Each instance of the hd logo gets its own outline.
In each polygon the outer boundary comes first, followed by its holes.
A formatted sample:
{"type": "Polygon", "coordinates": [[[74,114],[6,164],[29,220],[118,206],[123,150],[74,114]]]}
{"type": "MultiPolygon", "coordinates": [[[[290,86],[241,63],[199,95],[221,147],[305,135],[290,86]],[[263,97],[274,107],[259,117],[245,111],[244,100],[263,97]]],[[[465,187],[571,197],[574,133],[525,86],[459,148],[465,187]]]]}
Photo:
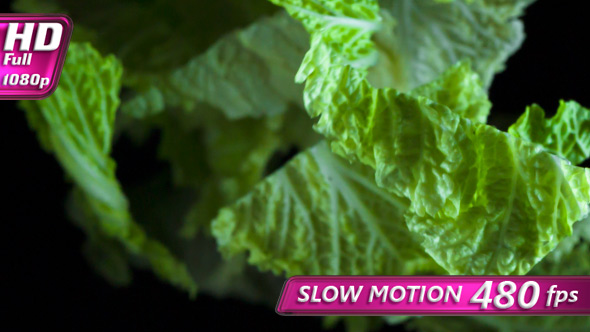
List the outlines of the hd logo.
{"type": "Polygon", "coordinates": [[[33,14],[12,15],[8,14],[0,14],[0,76],[0,99],[42,99],[51,95],[57,87],[65,59],[73,28],[73,23],[67,15],[33,14]]]}

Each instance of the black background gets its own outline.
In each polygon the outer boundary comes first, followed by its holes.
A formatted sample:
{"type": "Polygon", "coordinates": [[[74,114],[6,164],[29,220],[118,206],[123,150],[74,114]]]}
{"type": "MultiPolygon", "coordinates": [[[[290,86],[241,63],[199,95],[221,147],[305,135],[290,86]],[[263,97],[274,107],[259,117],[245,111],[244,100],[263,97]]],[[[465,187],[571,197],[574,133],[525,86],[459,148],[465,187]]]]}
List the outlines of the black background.
{"type": "MultiPolygon", "coordinates": [[[[278,328],[282,330],[313,330],[321,327],[319,318],[280,317],[267,307],[251,305],[235,300],[217,300],[201,294],[196,301],[189,300],[187,296],[155,278],[150,272],[136,271],[132,285],[126,288],[115,289],[95,274],[86,262],[80,250],[85,236],[65,218],[63,202],[69,186],[64,182],[62,170],[54,159],[40,149],[35,136],[28,128],[23,112],[19,111],[13,101],[0,101],[2,115],[0,126],[1,143],[0,156],[3,166],[0,173],[4,195],[1,199],[0,234],[0,329],[13,322],[24,328],[32,326],[59,327],[69,330],[95,329],[172,330],[198,330],[204,328],[226,329],[233,328],[263,330],[278,328]]],[[[541,0],[528,8],[524,19],[527,38],[521,50],[510,59],[505,72],[497,75],[490,92],[490,97],[494,105],[490,121],[503,129],[523,112],[527,104],[538,103],[549,113],[554,113],[560,99],[573,99],[586,106],[590,106],[589,18],[583,1],[557,1],[541,0]]],[[[115,147],[114,158],[130,170],[141,170],[142,165],[154,164],[158,167],[167,167],[158,163],[154,145],[139,150],[124,142],[115,147]]],[[[2,12],[9,12],[8,5],[3,5],[2,12]]]]}

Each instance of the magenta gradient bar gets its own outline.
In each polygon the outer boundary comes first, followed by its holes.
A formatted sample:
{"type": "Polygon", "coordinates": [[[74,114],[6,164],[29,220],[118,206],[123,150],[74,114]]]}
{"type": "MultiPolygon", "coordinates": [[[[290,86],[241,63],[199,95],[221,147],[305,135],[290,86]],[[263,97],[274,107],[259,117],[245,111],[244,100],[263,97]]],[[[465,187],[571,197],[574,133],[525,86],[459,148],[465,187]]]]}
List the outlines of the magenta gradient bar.
{"type": "MultiPolygon", "coordinates": [[[[60,14],[0,14],[0,100],[21,99],[42,99],[51,95],[57,87],[65,60],[73,28],[72,20],[68,16],[60,14]],[[41,23],[58,23],[62,28],[59,45],[56,50],[35,50],[36,40],[41,23]],[[35,23],[29,49],[21,50],[22,39],[16,39],[12,49],[4,50],[10,23],[18,23],[17,33],[23,35],[26,23],[35,23]],[[34,77],[46,78],[47,84],[29,84],[30,80],[21,80],[23,74],[27,77],[34,77]],[[12,85],[7,83],[12,75],[19,78],[19,84],[12,85]],[[20,64],[12,65],[12,59],[21,59],[20,64]],[[10,53],[10,61],[5,65],[5,60],[8,53],[10,53]],[[22,82],[27,82],[27,84],[20,84],[22,82]]],[[[45,45],[51,45],[53,30],[49,30],[45,36],[45,45]]]]}
{"type": "Polygon", "coordinates": [[[284,286],[276,308],[277,313],[284,315],[360,315],[364,316],[377,315],[440,315],[590,315],[590,276],[297,276],[289,279],[284,286]],[[502,283],[504,292],[509,292],[514,289],[510,296],[500,295],[498,286],[502,283]],[[480,301],[487,300],[487,305],[480,301]],[[356,294],[356,302],[352,300],[356,294]],[[470,303],[473,297],[475,303],[470,303]],[[414,293],[411,299],[412,288],[414,293]],[[509,304],[512,297],[513,303],[509,304]]]}

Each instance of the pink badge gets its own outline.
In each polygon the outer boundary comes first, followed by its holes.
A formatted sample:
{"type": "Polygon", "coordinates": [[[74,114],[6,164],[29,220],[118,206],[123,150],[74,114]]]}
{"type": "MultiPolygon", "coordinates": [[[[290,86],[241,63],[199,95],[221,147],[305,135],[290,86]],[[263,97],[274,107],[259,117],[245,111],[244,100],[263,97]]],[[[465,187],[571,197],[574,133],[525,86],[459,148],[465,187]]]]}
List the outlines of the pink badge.
{"type": "Polygon", "coordinates": [[[590,315],[590,277],[585,276],[420,276],[302,276],[291,278],[286,282],[276,309],[279,314],[286,315],[456,315],[590,315]]]}
{"type": "Polygon", "coordinates": [[[42,99],[51,95],[57,87],[67,52],[73,28],[72,20],[68,16],[59,14],[0,14],[0,100],[15,99],[42,99]]]}

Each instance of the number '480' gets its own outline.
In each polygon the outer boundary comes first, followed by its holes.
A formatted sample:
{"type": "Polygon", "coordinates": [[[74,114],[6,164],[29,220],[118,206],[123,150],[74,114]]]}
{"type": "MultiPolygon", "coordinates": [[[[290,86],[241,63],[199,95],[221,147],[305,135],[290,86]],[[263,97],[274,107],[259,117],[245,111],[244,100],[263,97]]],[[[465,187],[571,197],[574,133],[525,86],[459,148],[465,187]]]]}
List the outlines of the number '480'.
{"type": "MultiPolygon", "coordinates": [[[[470,303],[476,303],[481,304],[481,309],[487,309],[488,305],[493,302],[494,307],[501,309],[507,309],[513,306],[515,301],[513,294],[517,291],[517,287],[515,283],[511,281],[504,281],[499,283],[497,289],[498,294],[492,299],[490,296],[493,281],[486,281],[473,296],[470,300],[470,303]]],[[[536,304],[539,298],[539,284],[534,281],[528,281],[522,285],[518,291],[517,298],[518,306],[523,309],[530,309],[536,304]],[[530,287],[532,290],[532,294],[528,302],[525,299],[525,295],[530,287]]]]}

